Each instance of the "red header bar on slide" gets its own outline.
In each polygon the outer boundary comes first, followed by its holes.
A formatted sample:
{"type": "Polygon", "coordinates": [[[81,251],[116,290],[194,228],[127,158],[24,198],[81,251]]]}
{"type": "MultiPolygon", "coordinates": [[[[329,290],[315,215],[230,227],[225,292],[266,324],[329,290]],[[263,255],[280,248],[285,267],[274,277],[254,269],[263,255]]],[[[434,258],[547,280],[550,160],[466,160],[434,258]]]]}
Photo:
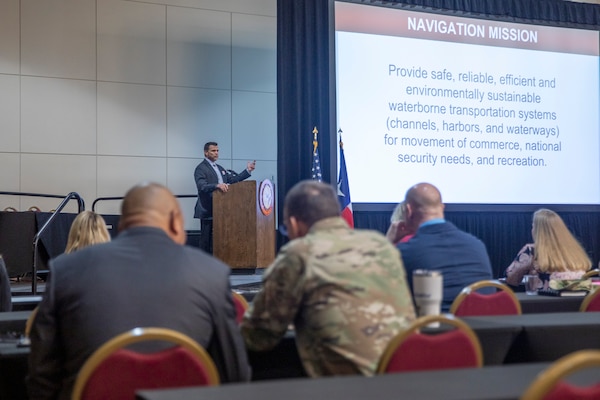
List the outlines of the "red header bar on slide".
{"type": "Polygon", "coordinates": [[[555,52],[599,56],[599,31],[512,23],[460,17],[404,10],[370,5],[336,2],[335,11],[336,31],[342,31],[452,42],[555,52]]]}

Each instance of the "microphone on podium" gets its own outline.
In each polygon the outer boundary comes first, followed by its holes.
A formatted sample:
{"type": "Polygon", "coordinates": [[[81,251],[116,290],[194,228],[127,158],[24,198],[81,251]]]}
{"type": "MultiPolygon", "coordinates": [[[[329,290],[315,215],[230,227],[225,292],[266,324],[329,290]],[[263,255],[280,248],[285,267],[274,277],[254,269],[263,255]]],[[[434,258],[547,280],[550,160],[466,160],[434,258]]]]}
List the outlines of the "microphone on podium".
{"type": "Polygon", "coordinates": [[[232,176],[233,177],[235,177],[239,174],[234,171],[230,169],[227,170],[226,170],[228,174],[232,176]]]}

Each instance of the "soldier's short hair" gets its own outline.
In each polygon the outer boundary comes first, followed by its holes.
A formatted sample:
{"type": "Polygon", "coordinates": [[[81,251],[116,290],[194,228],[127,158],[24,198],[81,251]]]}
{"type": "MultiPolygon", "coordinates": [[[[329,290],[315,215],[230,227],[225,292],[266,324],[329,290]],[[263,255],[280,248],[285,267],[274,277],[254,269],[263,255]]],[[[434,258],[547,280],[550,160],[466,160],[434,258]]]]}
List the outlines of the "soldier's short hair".
{"type": "Polygon", "coordinates": [[[290,189],[285,197],[284,206],[284,210],[288,218],[292,216],[305,223],[310,227],[319,220],[340,215],[340,208],[336,192],[332,186],[324,183],[311,180],[305,180],[299,182],[290,189]]]}

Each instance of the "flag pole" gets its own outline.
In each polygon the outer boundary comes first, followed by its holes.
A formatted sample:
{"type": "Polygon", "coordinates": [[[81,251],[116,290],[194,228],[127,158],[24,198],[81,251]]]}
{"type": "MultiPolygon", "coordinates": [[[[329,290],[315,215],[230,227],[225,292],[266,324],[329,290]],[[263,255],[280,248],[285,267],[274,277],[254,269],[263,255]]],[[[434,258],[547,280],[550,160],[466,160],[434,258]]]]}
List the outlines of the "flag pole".
{"type": "Polygon", "coordinates": [[[354,222],[352,206],[347,171],[343,146],[342,133],[341,127],[338,131],[339,137],[339,163],[340,165],[338,179],[338,200],[340,204],[341,214],[342,218],[347,222],[350,227],[354,228],[354,222]]]}
{"type": "Polygon", "coordinates": [[[320,159],[318,149],[318,141],[317,137],[318,131],[315,125],[312,132],[313,134],[313,145],[312,164],[311,171],[312,179],[321,182],[322,180],[322,176],[320,164],[320,159]]]}

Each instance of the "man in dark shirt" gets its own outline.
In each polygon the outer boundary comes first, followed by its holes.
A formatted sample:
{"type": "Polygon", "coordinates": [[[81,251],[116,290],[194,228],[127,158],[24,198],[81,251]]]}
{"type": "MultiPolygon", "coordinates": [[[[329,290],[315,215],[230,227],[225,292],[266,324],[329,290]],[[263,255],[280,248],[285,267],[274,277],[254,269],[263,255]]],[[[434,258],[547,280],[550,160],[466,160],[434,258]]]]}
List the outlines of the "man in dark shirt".
{"type": "Polygon", "coordinates": [[[439,190],[434,186],[428,183],[419,183],[410,188],[406,194],[406,212],[405,219],[411,230],[416,231],[416,235],[407,242],[398,244],[412,291],[412,272],[417,269],[435,270],[441,272],[443,276],[443,292],[442,312],[447,312],[456,297],[463,288],[477,281],[493,279],[492,268],[486,248],[482,241],[468,233],[461,231],[454,225],[444,219],[444,206],[439,190]]]}

